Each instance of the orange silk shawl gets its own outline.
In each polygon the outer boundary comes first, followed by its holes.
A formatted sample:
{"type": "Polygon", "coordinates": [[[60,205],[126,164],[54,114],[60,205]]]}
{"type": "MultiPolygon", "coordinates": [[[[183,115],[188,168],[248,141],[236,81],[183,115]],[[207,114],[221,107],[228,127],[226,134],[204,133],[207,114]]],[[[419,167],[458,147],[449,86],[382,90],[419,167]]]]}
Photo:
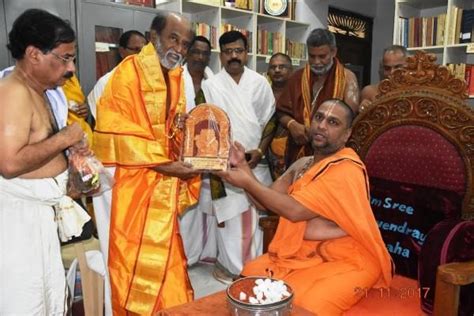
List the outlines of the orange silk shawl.
{"type": "MultiPolygon", "coordinates": [[[[289,193],[293,198],[306,207],[321,216],[335,222],[342,229],[371,255],[363,260],[373,260],[376,265],[380,266],[382,273],[375,287],[389,287],[392,277],[392,270],[391,259],[383,241],[370,206],[368,179],[365,167],[356,153],[351,148],[344,148],[335,154],[317,163],[311,168],[289,188],[289,193]]],[[[293,223],[281,216],[276,234],[269,247],[269,256],[277,266],[293,269],[306,268],[319,265],[324,262],[320,256],[307,256],[317,248],[320,241],[309,241],[304,239],[304,234],[306,227],[306,221],[293,223]]],[[[339,239],[335,239],[328,242],[337,243],[339,239]]],[[[338,274],[338,270],[330,273],[338,274]]],[[[353,262],[360,262],[358,259],[353,262]]]]}
{"type": "Polygon", "coordinates": [[[154,46],[150,44],[143,48],[140,54],[127,57],[116,69],[106,87],[97,107],[97,121],[94,144],[94,152],[105,165],[116,166],[115,181],[112,196],[109,251],[109,269],[112,292],[112,302],[114,315],[123,315],[133,313],[144,315],[153,314],[160,309],[189,302],[193,299],[193,292],[187,273],[186,261],[181,239],[179,235],[177,217],[188,206],[197,202],[200,182],[198,177],[188,181],[182,181],[175,177],[165,176],[149,168],[175,160],[179,153],[176,149],[180,146],[172,143],[178,140],[173,135],[173,121],[176,114],[185,112],[184,87],[180,68],[169,72],[168,90],[154,46]],[[167,92],[171,103],[169,113],[166,113],[167,92]]]}

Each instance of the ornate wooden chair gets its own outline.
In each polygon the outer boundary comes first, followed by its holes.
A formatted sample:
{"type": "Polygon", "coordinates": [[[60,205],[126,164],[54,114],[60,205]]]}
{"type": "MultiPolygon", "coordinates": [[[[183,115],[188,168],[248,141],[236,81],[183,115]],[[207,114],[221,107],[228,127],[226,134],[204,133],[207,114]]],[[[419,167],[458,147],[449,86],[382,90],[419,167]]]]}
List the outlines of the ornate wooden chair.
{"type": "MultiPolygon", "coordinates": [[[[392,218],[381,220],[376,210],[378,206],[390,215],[394,213],[404,213],[405,219],[402,225],[395,225],[398,235],[400,231],[412,244],[407,246],[402,240],[392,245],[383,237],[398,267],[405,268],[405,275],[417,278],[417,256],[413,255],[411,261],[396,260],[397,255],[422,248],[422,237],[417,244],[415,233],[407,238],[407,221],[417,218],[413,206],[404,205],[395,199],[406,199],[410,193],[413,197],[410,202],[423,204],[424,213],[418,216],[420,226],[418,233],[429,229],[443,218],[461,216],[467,219],[474,218],[473,174],[474,168],[474,111],[465,104],[466,88],[464,81],[455,78],[446,67],[435,64],[436,56],[417,51],[416,55],[407,58],[407,68],[398,70],[390,78],[380,82],[378,98],[355,119],[352,135],[347,145],[355,149],[366,165],[371,183],[371,203],[383,234],[392,227],[392,218]],[[420,200],[422,195],[427,196],[426,200],[420,200]],[[376,193],[381,194],[378,198],[373,197],[376,193]]],[[[346,314],[351,315],[384,315],[390,312],[421,314],[419,295],[424,295],[416,280],[397,276],[396,274],[390,299],[380,300],[381,296],[388,293],[376,293],[363,300],[346,314]],[[417,294],[410,297],[393,295],[405,289],[419,290],[417,294]]],[[[438,272],[434,310],[435,315],[457,315],[459,286],[474,282],[474,261],[447,265],[438,267],[438,272]]],[[[408,222],[408,226],[413,225],[418,223],[408,222]]]]}
{"type": "MultiPolygon", "coordinates": [[[[416,204],[426,203],[418,197],[424,194],[428,197],[428,206],[424,213],[418,214],[420,229],[426,231],[443,218],[461,216],[467,219],[474,218],[473,174],[474,168],[474,111],[465,104],[465,83],[452,75],[446,67],[435,64],[436,56],[419,51],[415,56],[408,57],[408,67],[395,71],[391,78],[380,82],[378,99],[360,114],[354,122],[353,133],[347,145],[356,150],[366,165],[371,183],[371,203],[374,210],[377,205],[409,217],[415,217],[413,207],[396,200],[392,195],[394,187],[398,196],[416,204]],[[378,199],[373,197],[376,192],[385,196],[378,199]]],[[[396,274],[390,289],[368,290],[365,298],[344,315],[422,315],[419,297],[427,293],[417,283],[417,255],[411,254],[410,260],[395,260],[397,267],[412,278],[396,274]]],[[[474,283],[474,261],[465,263],[446,264],[438,267],[434,308],[434,315],[457,315],[460,285],[474,283]]],[[[420,251],[422,238],[408,238],[409,245],[402,242],[390,246],[383,236],[394,258],[408,251],[420,251]]],[[[277,225],[278,216],[261,219],[260,225],[264,231],[264,248],[271,241],[277,225]]],[[[406,234],[408,228],[403,219],[400,225],[380,221],[375,211],[380,229],[393,227],[406,234]]]]}

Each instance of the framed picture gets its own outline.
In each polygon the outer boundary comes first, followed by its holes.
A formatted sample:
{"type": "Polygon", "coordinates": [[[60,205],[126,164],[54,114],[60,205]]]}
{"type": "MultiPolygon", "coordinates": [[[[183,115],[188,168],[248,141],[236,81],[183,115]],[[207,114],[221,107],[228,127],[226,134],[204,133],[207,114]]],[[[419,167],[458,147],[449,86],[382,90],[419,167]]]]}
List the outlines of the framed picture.
{"type": "Polygon", "coordinates": [[[284,18],[291,18],[293,9],[293,0],[260,0],[260,13],[272,16],[284,18]]]}
{"type": "Polygon", "coordinates": [[[181,157],[184,162],[192,165],[194,169],[201,170],[227,170],[230,151],[230,121],[223,110],[214,105],[208,104],[200,104],[192,110],[186,120],[183,147],[181,157]]]}

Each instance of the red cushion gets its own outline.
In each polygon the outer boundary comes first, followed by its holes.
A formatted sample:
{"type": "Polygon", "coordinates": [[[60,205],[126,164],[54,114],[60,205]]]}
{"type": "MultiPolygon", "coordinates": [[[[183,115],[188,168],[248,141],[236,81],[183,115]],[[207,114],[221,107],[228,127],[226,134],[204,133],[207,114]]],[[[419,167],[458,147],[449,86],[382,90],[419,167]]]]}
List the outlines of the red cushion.
{"type": "Polygon", "coordinates": [[[462,196],[455,192],[406,183],[397,182],[371,177],[370,184],[371,206],[384,241],[394,261],[396,268],[395,273],[416,279],[418,274],[418,255],[428,233],[435,224],[446,218],[460,217],[462,196]]]}
{"type": "Polygon", "coordinates": [[[455,146],[434,130],[419,126],[399,126],[390,129],[378,137],[371,146],[365,160],[369,176],[400,182],[415,184],[447,190],[454,191],[460,194],[464,194],[466,184],[464,163],[455,146]]]}
{"type": "Polygon", "coordinates": [[[397,275],[396,274],[389,289],[385,288],[368,290],[365,297],[343,315],[347,316],[385,316],[402,315],[407,316],[424,315],[420,306],[420,295],[424,295],[425,291],[422,289],[420,290],[416,280],[411,279],[397,275]]]}

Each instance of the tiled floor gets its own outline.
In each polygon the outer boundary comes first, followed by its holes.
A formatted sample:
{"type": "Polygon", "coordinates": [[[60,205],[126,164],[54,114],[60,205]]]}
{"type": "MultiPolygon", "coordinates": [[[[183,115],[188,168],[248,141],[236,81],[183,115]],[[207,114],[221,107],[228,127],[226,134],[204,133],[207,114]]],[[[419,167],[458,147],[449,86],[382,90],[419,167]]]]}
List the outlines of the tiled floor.
{"type": "Polygon", "coordinates": [[[212,273],[214,269],[214,265],[205,263],[198,263],[190,267],[188,271],[194,291],[195,300],[222,290],[226,289],[227,285],[224,284],[218,281],[213,277],[212,273]]]}

